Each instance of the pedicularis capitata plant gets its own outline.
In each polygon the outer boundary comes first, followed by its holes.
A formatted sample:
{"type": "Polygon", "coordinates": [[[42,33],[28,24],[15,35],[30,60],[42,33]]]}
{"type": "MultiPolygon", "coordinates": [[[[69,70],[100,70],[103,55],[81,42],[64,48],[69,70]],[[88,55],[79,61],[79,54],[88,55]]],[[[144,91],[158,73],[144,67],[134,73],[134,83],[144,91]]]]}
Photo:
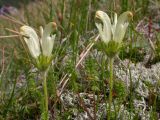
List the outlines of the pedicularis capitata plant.
{"type": "Polygon", "coordinates": [[[101,11],[97,11],[95,17],[96,23],[95,23],[100,35],[100,37],[103,42],[105,47],[103,47],[103,49],[107,56],[109,57],[110,61],[110,77],[109,86],[110,90],[109,97],[109,105],[107,117],[108,119],[106,120],[110,120],[111,112],[112,95],[113,83],[113,66],[114,58],[118,53],[122,45],[122,42],[125,35],[126,30],[129,24],[129,22],[133,17],[133,16],[132,12],[128,11],[123,13],[117,19],[117,15],[115,12],[114,17],[114,19],[112,23],[111,24],[111,19],[109,17],[105,12],[101,11]]]}
{"type": "Polygon", "coordinates": [[[43,102],[44,110],[42,113],[42,119],[47,120],[49,119],[48,114],[48,101],[47,84],[47,76],[49,68],[50,65],[53,58],[52,52],[55,38],[56,36],[57,35],[52,33],[56,31],[56,23],[52,22],[49,22],[44,28],[40,27],[40,37],[38,37],[37,33],[35,31],[32,27],[28,26],[23,26],[20,28],[20,32],[22,35],[25,42],[27,46],[31,56],[34,64],[42,74],[41,73],[43,80],[44,98],[44,104],[43,102]]]}

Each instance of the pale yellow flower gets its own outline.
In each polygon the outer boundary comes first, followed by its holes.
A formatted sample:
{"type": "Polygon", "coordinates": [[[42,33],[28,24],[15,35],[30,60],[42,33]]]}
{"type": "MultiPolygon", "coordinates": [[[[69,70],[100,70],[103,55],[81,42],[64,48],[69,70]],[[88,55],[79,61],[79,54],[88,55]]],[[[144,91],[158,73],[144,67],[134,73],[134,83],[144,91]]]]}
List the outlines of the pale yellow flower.
{"type": "Polygon", "coordinates": [[[128,11],[121,14],[118,18],[117,20],[117,15],[115,12],[113,23],[111,23],[111,19],[109,17],[105,12],[101,11],[97,11],[95,17],[97,20],[101,20],[100,21],[96,21],[96,26],[98,29],[100,36],[102,40],[103,41],[107,44],[112,40],[118,43],[121,43],[123,39],[127,28],[129,24],[129,22],[132,18],[133,16],[132,12],[128,11]]]}
{"type": "Polygon", "coordinates": [[[25,42],[28,47],[29,50],[32,57],[36,59],[38,58],[38,56],[42,54],[44,56],[50,57],[51,56],[54,43],[55,38],[56,34],[52,35],[52,33],[56,28],[56,23],[52,22],[48,23],[44,28],[44,31],[42,27],[41,28],[41,38],[39,38],[37,34],[33,28],[29,26],[23,26],[20,28],[20,32],[23,36],[25,42]],[[41,49],[42,47],[42,51],[41,49]]]}

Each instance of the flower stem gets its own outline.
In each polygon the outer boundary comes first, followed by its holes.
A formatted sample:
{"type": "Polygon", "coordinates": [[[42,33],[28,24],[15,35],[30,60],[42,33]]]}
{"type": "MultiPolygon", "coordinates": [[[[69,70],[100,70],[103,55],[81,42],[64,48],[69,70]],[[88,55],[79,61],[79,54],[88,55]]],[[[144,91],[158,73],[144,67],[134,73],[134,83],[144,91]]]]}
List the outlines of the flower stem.
{"type": "Polygon", "coordinates": [[[45,116],[44,120],[48,120],[49,119],[48,116],[48,98],[47,85],[47,78],[48,70],[45,70],[43,73],[43,82],[44,96],[44,118],[45,116]]]}
{"type": "Polygon", "coordinates": [[[110,93],[109,91],[109,106],[108,115],[108,119],[106,120],[110,120],[111,112],[112,96],[113,82],[113,66],[114,58],[110,58],[110,64],[109,62],[110,68],[110,74],[109,87],[110,91],[109,89],[110,93]]]}

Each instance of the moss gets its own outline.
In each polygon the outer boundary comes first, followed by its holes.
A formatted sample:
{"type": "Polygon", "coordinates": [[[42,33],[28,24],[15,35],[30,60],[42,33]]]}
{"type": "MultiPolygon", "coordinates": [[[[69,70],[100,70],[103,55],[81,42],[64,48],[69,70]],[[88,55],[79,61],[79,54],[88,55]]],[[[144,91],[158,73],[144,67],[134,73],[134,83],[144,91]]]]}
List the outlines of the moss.
{"type": "Polygon", "coordinates": [[[113,91],[114,95],[113,93],[114,96],[112,97],[118,98],[122,100],[124,100],[126,98],[127,94],[127,90],[126,86],[124,82],[120,80],[115,80],[114,82],[113,91]]]}

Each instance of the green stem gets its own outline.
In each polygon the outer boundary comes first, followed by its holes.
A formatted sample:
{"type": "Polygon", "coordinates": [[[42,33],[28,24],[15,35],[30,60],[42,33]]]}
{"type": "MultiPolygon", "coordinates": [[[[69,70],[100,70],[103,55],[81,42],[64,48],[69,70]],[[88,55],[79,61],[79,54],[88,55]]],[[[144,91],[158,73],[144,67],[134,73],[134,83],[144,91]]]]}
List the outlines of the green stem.
{"type": "Polygon", "coordinates": [[[48,70],[45,70],[43,73],[43,82],[44,96],[44,108],[45,106],[44,111],[45,116],[44,120],[48,120],[49,119],[48,116],[48,98],[47,85],[47,78],[48,70]]]}
{"type": "Polygon", "coordinates": [[[108,119],[106,120],[110,120],[111,112],[112,96],[113,82],[113,66],[114,58],[110,58],[110,74],[109,87],[110,91],[109,89],[110,93],[109,91],[109,106],[108,115],[108,119]]]}

